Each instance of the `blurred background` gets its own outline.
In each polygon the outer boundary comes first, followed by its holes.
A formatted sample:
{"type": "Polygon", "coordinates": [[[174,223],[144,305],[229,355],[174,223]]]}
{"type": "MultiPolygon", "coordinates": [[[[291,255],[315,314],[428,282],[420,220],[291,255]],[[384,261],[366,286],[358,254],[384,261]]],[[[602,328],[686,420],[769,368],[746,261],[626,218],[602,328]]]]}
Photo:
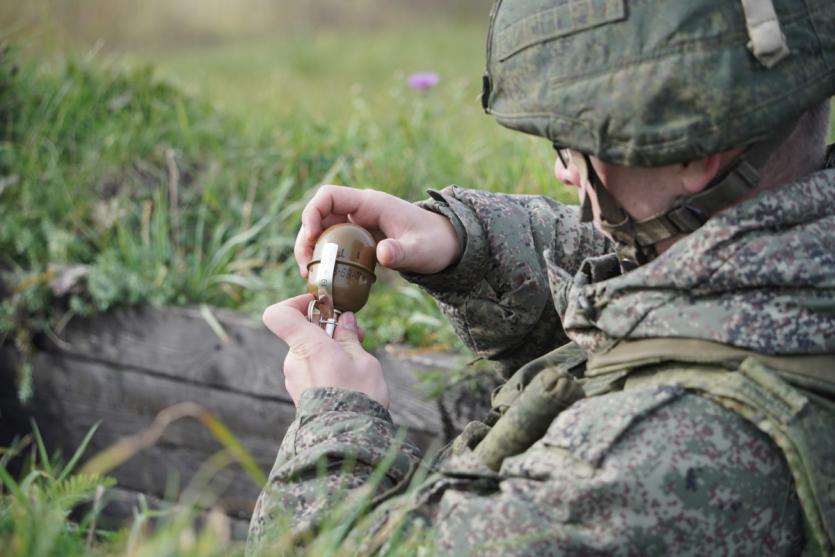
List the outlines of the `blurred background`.
{"type": "MultiPolygon", "coordinates": [[[[413,201],[449,184],[522,193],[547,192],[572,203],[574,196],[552,180],[552,148],[547,142],[507,132],[482,113],[479,99],[489,1],[323,0],[0,0],[0,546],[4,555],[240,555],[250,511],[294,412],[280,372],[284,349],[257,319],[267,305],[305,291],[291,254],[301,209],[320,183],[379,188],[413,201]]],[[[470,359],[432,300],[393,273],[382,272],[359,319],[366,332],[365,345],[382,359],[393,390],[392,414],[424,447],[447,438],[476,412],[470,387],[485,389],[479,367],[463,366],[470,359]]]]}
{"type": "MultiPolygon", "coordinates": [[[[515,192],[547,192],[572,202],[574,196],[553,183],[548,143],[505,131],[484,114],[479,104],[485,33],[491,3],[486,0],[359,0],[348,3],[331,0],[38,0],[0,2],[2,41],[8,46],[7,65],[16,67],[7,96],[7,138],[0,155],[8,185],[2,206],[23,208],[7,213],[0,244],[15,259],[6,282],[31,284],[29,297],[6,311],[6,327],[20,327],[23,314],[33,327],[60,326],[72,317],[126,303],[184,304],[205,302],[258,314],[268,302],[299,292],[303,285],[287,261],[301,203],[322,182],[377,188],[411,199],[424,198],[426,188],[451,184],[515,192]],[[84,265],[57,312],[44,272],[84,265]],[[438,84],[427,88],[410,88],[408,78],[417,71],[437,74],[438,84]],[[171,194],[171,173],[178,175],[177,191],[171,194]]],[[[387,276],[364,314],[371,346],[392,342],[460,349],[432,302],[394,277],[387,276]]]]}
{"type": "Polygon", "coordinates": [[[124,0],[35,0],[31,2],[6,2],[0,13],[7,35],[25,38],[27,51],[93,53],[99,56],[120,58],[123,62],[149,61],[159,68],[160,75],[187,86],[192,91],[205,90],[214,99],[225,106],[265,109],[275,112],[305,110],[327,115],[344,112],[353,92],[362,87],[373,93],[389,89],[391,78],[414,69],[433,69],[456,81],[467,78],[479,83],[484,30],[490,5],[487,1],[461,0],[450,2],[423,0],[418,2],[363,0],[347,3],[330,0],[190,0],[131,2],[124,0]]]}
{"type": "Polygon", "coordinates": [[[255,35],[270,35],[280,31],[351,28],[373,30],[392,25],[399,26],[429,21],[474,22],[485,20],[492,3],[481,0],[357,0],[347,3],[336,0],[173,0],[149,0],[139,3],[126,0],[35,0],[30,2],[9,3],[3,11],[7,21],[21,22],[58,33],[63,39],[104,40],[120,45],[133,44],[147,45],[149,40],[170,45],[220,42],[255,35]]]}

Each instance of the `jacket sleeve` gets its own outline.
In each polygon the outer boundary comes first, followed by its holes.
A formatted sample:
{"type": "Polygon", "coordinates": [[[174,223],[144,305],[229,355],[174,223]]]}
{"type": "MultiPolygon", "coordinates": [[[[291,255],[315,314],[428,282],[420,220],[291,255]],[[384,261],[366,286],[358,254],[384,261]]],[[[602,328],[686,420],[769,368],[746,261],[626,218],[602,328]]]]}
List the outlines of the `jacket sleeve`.
{"type": "Polygon", "coordinates": [[[274,531],[283,525],[288,526],[296,536],[314,532],[329,514],[347,501],[356,501],[358,497],[384,497],[396,491],[407,483],[420,459],[419,450],[403,440],[386,409],[362,393],[334,388],[315,388],[304,391],[299,401],[296,418],[289,428],[279,449],[276,461],[254,510],[249,529],[249,549],[254,549],[274,534],[287,535],[287,531],[274,531]]]}
{"type": "Polygon", "coordinates": [[[463,247],[461,261],[440,273],[430,275],[404,274],[406,279],[420,286],[436,299],[463,341],[479,356],[499,362],[507,374],[528,361],[568,341],[553,303],[555,279],[566,280],[576,273],[584,259],[614,251],[611,242],[591,225],[580,224],[576,207],[567,206],[547,197],[493,193],[450,186],[439,192],[430,190],[431,199],[420,203],[424,208],[449,217],[463,247]],[[548,277],[556,272],[561,277],[548,277]]]}

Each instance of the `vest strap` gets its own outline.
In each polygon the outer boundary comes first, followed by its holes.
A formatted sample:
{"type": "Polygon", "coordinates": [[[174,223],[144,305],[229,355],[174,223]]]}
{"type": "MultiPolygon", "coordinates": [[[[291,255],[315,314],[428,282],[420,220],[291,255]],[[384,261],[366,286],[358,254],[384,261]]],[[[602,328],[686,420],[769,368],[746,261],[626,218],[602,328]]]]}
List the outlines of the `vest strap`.
{"type": "Polygon", "coordinates": [[[600,376],[625,368],[633,368],[673,361],[688,363],[717,365],[730,370],[738,369],[739,365],[748,358],[752,358],[777,371],[782,379],[796,386],[811,390],[824,397],[835,400],[835,354],[805,355],[768,355],[746,350],[715,342],[689,338],[653,338],[649,339],[622,341],[604,353],[593,354],[588,361],[586,377],[600,376]]]}

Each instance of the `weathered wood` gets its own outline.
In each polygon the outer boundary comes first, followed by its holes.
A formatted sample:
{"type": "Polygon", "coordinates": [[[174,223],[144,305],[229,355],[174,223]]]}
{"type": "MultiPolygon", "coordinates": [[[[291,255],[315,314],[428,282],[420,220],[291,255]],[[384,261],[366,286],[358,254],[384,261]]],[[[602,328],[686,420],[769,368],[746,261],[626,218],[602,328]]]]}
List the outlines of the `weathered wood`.
{"type": "MultiPolygon", "coordinates": [[[[54,354],[38,354],[35,359],[35,398],[30,405],[21,406],[13,393],[4,393],[0,399],[6,421],[20,431],[28,431],[30,417],[36,420],[48,446],[61,449],[66,455],[74,450],[95,422],[102,422],[91,442],[87,454],[94,454],[122,438],[147,428],[157,411],[183,400],[201,400],[201,405],[222,418],[263,469],[270,469],[282,432],[277,428],[264,428],[261,435],[252,433],[252,424],[258,417],[289,420],[288,409],[284,404],[251,400],[239,394],[221,392],[194,385],[185,387],[172,381],[157,380],[151,390],[144,375],[129,372],[115,373],[105,365],[64,359],[54,354]],[[233,414],[228,411],[231,407],[241,408],[244,403],[247,409],[233,414]]],[[[193,420],[187,418],[171,425],[155,446],[143,450],[112,472],[122,487],[158,497],[163,497],[171,481],[185,488],[203,464],[223,447],[193,420]]],[[[246,517],[261,487],[235,466],[217,473],[212,482],[220,498],[231,493],[244,501],[225,507],[231,513],[246,517]]]]}
{"type": "MultiPolygon", "coordinates": [[[[34,358],[35,398],[30,405],[21,407],[13,391],[0,395],[0,405],[9,421],[17,421],[18,430],[27,431],[29,416],[37,421],[49,446],[60,447],[66,453],[78,446],[86,433],[96,422],[101,421],[100,429],[91,442],[89,453],[104,449],[117,440],[147,428],[156,414],[165,408],[186,400],[195,401],[222,420],[250,452],[263,469],[269,470],[284,432],[293,417],[292,407],[282,402],[258,399],[239,393],[231,393],[197,384],[184,384],[161,377],[148,378],[144,373],[129,369],[114,369],[108,365],[53,353],[39,353],[34,358]]],[[[162,496],[169,476],[188,481],[200,465],[223,447],[198,423],[190,419],[184,419],[171,425],[162,436],[156,447],[144,450],[115,472],[120,484],[137,491],[162,496]]],[[[224,472],[219,475],[222,482],[234,480],[231,488],[253,500],[261,488],[237,472],[231,480],[227,478],[230,474],[224,472]]],[[[434,436],[417,430],[409,435],[425,447],[433,441],[434,436]]]]}
{"type": "MultiPolygon", "coordinates": [[[[0,349],[0,435],[29,432],[29,418],[36,419],[48,445],[71,455],[91,426],[102,422],[88,449],[87,456],[147,427],[159,411],[183,401],[195,401],[222,420],[266,472],[271,468],[279,444],[295,413],[285,387],[281,369],[287,348],[259,323],[235,313],[213,310],[223,330],[219,336],[198,309],[140,307],[115,311],[97,318],[72,322],[61,343],[49,343],[33,357],[35,399],[23,406],[16,398],[14,353],[9,349],[0,349]]],[[[223,447],[195,420],[185,419],[170,426],[155,446],[145,449],[113,472],[121,489],[163,499],[176,484],[175,494],[190,485],[209,458],[223,447]]],[[[444,426],[436,403],[419,396],[414,372],[437,367],[380,352],[376,354],[384,367],[391,393],[391,412],[396,422],[409,429],[409,438],[425,449],[444,440],[444,426]]],[[[217,496],[216,505],[237,519],[247,519],[261,487],[234,464],[213,475],[204,490],[217,496]]]]}
{"type": "MultiPolygon", "coordinates": [[[[160,308],[142,306],[117,310],[94,319],[76,320],[67,330],[61,347],[52,345],[51,349],[63,354],[144,371],[151,376],[166,376],[185,383],[194,383],[260,398],[291,403],[281,370],[287,347],[259,323],[238,313],[216,309],[212,311],[228,337],[222,340],[197,308],[160,308]]],[[[391,413],[396,422],[417,430],[441,432],[441,423],[435,403],[417,396],[413,369],[430,369],[426,366],[414,365],[407,368],[383,352],[377,354],[383,365],[391,391],[391,413]]]]}
{"type": "MultiPolygon", "coordinates": [[[[97,524],[101,528],[117,528],[130,522],[134,516],[134,511],[140,508],[139,497],[144,497],[146,506],[152,510],[167,510],[173,508],[171,502],[139,492],[119,487],[108,490],[103,508],[102,517],[97,524]]],[[[249,519],[230,516],[228,520],[230,539],[241,540],[246,539],[249,523],[249,519]]]]}

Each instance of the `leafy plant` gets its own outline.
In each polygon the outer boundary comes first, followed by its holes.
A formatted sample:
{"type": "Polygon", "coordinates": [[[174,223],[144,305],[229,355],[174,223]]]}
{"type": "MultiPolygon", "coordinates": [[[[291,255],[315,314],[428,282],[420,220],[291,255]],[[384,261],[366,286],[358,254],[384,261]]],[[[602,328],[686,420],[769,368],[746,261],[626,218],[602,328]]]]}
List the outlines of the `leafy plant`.
{"type": "MultiPolygon", "coordinates": [[[[245,554],[245,542],[231,539],[229,519],[217,509],[205,510],[205,501],[211,499],[200,476],[215,473],[232,461],[238,461],[260,486],[266,483],[264,475],[227,427],[196,404],[185,403],[164,409],[147,429],[125,438],[91,458],[77,471],[79,462],[98,426],[92,428],[71,458],[65,464],[58,454],[49,454],[37,426],[33,423],[33,433],[0,450],[0,542],[4,557],[78,557],[82,556],[181,557],[235,556],[245,554]],[[131,522],[117,531],[102,529],[98,525],[116,480],[103,475],[131,458],[138,452],[156,443],[169,424],[184,418],[197,419],[219,442],[224,449],[206,462],[179,499],[153,509],[141,495],[131,522]],[[23,463],[13,475],[11,463],[23,463]]],[[[264,543],[254,555],[291,555],[301,557],[322,557],[340,554],[357,554],[356,541],[364,543],[371,538],[362,519],[371,506],[376,487],[383,479],[396,454],[393,448],[390,456],[374,471],[365,488],[351,497],[332,492],[333,501],[340,501],[325,518],[322,526],[313,536],[300,536],[293,531],[291,516],[277,516],[264,543]]],[[[394,557],[421,554],[431,547],[431,531],[411,532],[396,530],[378,543],[382,550],[378,555],[394,557]]],[[[419,471],[411,484],[417,486],[429,469],[419,471]]]]}
{"type": "Polygon", "coordinates": [[[72,474],[97,427],[92,428],[75,453],[66,464],[61,463],[57,455],[49,456],[39,431],[33,423],[33,434],[19,440],[4,451],[0,461],[0,543],[7,556],[68,556],[85,554],[92,542],[86,538],[86,532],[94,530],[100,507],[99,503],[106,489],[115,485],[115,481],[104,476],[89,474],[72,474]],[[27,450],[31,449],[20,472],[20,481],[13,478],[8,467],[13,458],[27,450]],[[70,520],[71,513],[82,503],[93,503],[89,512],[78,522],[70,520]]]}
{"type": "Polygon", "coordinates": [[[221,422],[194,404],[186,404],[169,408],[162,412],[149,429],[121,441],[87,462],[80,472],[75,469],[99,425],[92,427],[72,457],[65,464],[58,454],[49,455],[40,432],[33,422],[33,433],[0,450],[0,541],[4,557],[73,557],[85,555],[178,556],[208,556],[243,555],[243,542],[231,542],[228,519],[216,509],[207,513],[198,507],[194,498],[185,496],[174,505],[152,510],[141,496],[132,522],[127,528],[117,531],[102,530],[96,525],[109,497],[109,490],[117,485],[115,480],[103,475],[143,448],[156,442],[159,436],[172,421],[186,417],[197,418],[225,447],[223,453],[240,462],[263,485],[264,477],[248,453],[221,422]],[[16,480],[10,470],[12,462],[22,462],[16,480]]]}
{"type": "MultiPolygon", "coordinates": [[[[5,125],[0,130],[0,183],[7,184],[0,192],[0,281],[6,294],[0,302],[0,341],[11,339],[22,356],[20,395],[24,399],[31,395],[30,357],[38,333],[59,339],[68,321],[116,306],[143,303],[184,305],[201,304],[238,308],[258,315],[269,304],[305,290],[290,260],[301,208],[318,183],[335,181],[352,167],[356,146],[344,149],[346,156],[332,155],[334,140],[327,128],[314,127],[312,135],[295,122],[285,138],[277,138],[266,129],[250,130],[239,120],[215,111],[203,99],[191,97],[155,78],[149,67],[126,70],[99,60],[68,60],[55,69],[18,58],[7,49],[0,60],[0,116],[5,125]]],[[[384,321],[391,315],[380,309],[368,313],[378,317],[364,323],[369,332],[369,347],[388,341],[414,342],[423,337],[414,321],[402,326],[384,321]]],[[[438,311],[409,296],[396,304],[407,316],[438,311]]]]}

